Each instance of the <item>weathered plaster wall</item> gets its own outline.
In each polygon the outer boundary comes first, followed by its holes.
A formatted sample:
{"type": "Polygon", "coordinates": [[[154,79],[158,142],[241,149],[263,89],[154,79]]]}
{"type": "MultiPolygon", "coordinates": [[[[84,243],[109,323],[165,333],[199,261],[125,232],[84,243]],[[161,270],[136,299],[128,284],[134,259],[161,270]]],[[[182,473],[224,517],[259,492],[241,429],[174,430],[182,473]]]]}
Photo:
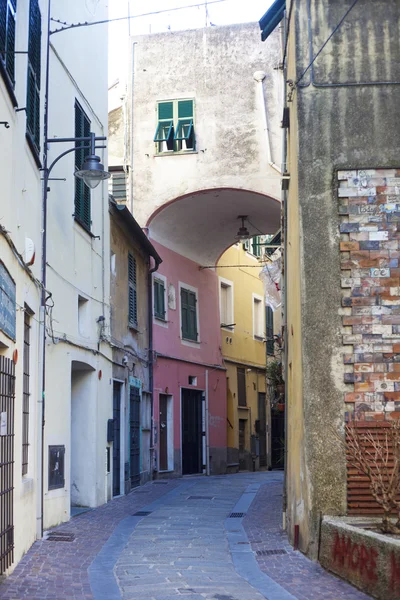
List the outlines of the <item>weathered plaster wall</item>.
{"type": "MultiPolygon", "coordinates": [[[[257,83],[253,77],[255,71],[265,71],[267,75],[264,82],[268,115],[272,133],[279,128],[281,92],[280,75],[274,68],[279,64],[279,36],[278,31],[267,44],[261,43],[257,23],[149,35],[132,38],[133,62],[127,109],[129,122],[128,130],[131,143],[129,161],[133,170],[131,209],[139,223],[144,225],[155,210],[167,202],[185,194],[199,190],[220,187],[243,188],[279,197],[279,175],[268,165],[262,106],[257,83]],[[195,102],[196,153],[173,155],[157,155],[153,140],[157,122],[156,101],[192,97],[195,102]]],[[[273,158],[278,163],[280,158],[280,134],[271,136],[273,158]]]]}
{"type": "MultiPolygon", "coordinates": [[[[300,524],[300,548],[316,557],[319,513],[342,514],[346,511],[345,469],[344,456],[334,438],[332,427],[341,429],[344,418],[343,352],[339,308],[341,301],[339,259],[339,224],[335,186],[335,169],[394,167],[398,162],[399,120],[393,118],[399,104],[400,87],[392,85],[318,87],[311,84],[306,87],[297,86],[289,104],[291,112],[291,137],[297,131],[297,139],[292,139],[289,169],[291,173],[290,196],[298,225],[293,223],[292,239],[300,241],[297,257],[294,248],[289,249],[289,298],[292,290],[300,290],[299,297],[288,300],[288,332],[290,348],[289,369],[304,376],[293,375],[289,417],[289,533],[293,536],[293,525],[300,524]],[[294,430],[296,417],[301,421],[298,431],[294,430]],[[301,348],[294,337],[301,334],[301,348]],[[300,270],[295,271],[300,256],[300,270]],[[302,386],[296,392],[295,385],[302,386]]],[[[319,86],[331,83],[393,81],[400,81],[399,44],[397,26],[400,8],[397,3],[370,2],[356,6],[315,63],[314,77],[319,86]]],[[[294,22],[291,30],[289,78],[295,82],[309,64],[307,4],[298,0],[295,5],[294,22]]],[[[345,12],[344,3],[311,1],[311,23],[314,34],[313,52],[319,49],[345,12]]],[[[301,81],[303,85],[310,84],[310,69],[301,81]]]]}

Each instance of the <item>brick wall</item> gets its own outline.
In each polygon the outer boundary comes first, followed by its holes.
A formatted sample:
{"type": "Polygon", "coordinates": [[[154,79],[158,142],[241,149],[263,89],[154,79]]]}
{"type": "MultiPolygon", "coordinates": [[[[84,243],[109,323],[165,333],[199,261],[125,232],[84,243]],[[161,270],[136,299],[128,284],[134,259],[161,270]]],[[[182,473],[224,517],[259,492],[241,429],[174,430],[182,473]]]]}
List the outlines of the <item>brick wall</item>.
{"type": "Polygon", "coordinates": [[[344,378],[348,388],[344,398],[347,408],[347,417],[369,421],[400,416],[400,269],[399,265],[400,219],[400,169],[338,171],[338,193],[339,197],[342,304],[342,313],[345,373],[344,378]]]}

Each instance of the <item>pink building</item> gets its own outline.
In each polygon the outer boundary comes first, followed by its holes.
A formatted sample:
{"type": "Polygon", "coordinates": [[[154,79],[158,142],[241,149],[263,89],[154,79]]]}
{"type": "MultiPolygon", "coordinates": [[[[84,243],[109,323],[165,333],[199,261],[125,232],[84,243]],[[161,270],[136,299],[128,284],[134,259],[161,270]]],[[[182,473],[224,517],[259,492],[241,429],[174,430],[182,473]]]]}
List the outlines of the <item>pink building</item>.
{"type": "Polygon", "coordinates": [[[155,247],[164,260],[159,269],[153,276],[153,290],[154,418],[156,457],[156,467],[159,472],[176,474],[207,473],[226,473],[226,371],[223,365],[220,344],[220,332],[217,279],[215,272],[209,269],[200,270],[198,264],[155,242],[155,247]]]}

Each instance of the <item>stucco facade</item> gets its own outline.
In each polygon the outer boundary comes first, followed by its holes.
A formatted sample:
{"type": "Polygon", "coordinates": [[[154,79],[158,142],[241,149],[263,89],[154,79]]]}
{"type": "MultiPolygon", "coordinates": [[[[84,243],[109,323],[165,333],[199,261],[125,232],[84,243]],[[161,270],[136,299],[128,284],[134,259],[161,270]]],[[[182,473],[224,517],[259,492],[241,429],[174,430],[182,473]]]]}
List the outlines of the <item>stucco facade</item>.
{"type": "MultiPolygon", "coordinates": [[[[294,3],[288,46],[288,104],[290,112],[290,128],[288,138],[288,167],[290,183],[287,199],[287,308],[288,468],[287,472],[288,512],[288,530],[293,539],[295,524],[300,526],[300,548],[313,557],[317,555],[320,514],[345,514],[347,509],[345,456],[333,430],[342,431],[346,412],[352,412],[350,397],[344,394],[354,391],[348,377],[351,373],[344,355],[355,352],[354,341],[346,337],[351,333],[342,318],[351,318],[351,290],[341,292],[339,243],[359,243],[362,238],[352,239],[346,223],[353,223],[351,215],[339,217],[339,204],[346,204],[343,192],[339,190],[337,171],[386,169],[390,171],[373,171],[377,177],[382,173],[396,177],[394,169],[398,168],[398,120],[392,118],[399,104],[399,54],[397,24],[399,19],[398,3],[370,2],[356,5],[311,68],[305,71],[311,61],[308,51],[310,41],[313,57],[343,16],[347,8],[343,2],[298,2],[294,3]]],[[[368,215],[363,219],[357,218],[353,226],[360,232],[365,228],[368,242],[368,226],[372,232],[387,228],[368,221],[368,215]]],[[[384,188],[377,187],[374,193],[356,192],[362,203],[377,202],[376,193],[385,195],[384,188]]],[[[347,192],[348,203],[356,206],[359,199],[351,200],[352,192],[347,192]]],[[[369,249],[363,259],[374,261],[369,249]]],[[[342,261],[348,261],[351,256],[342,254],[342,261]]],[[[359,314],[370,315],[368,308],[359,314]]],[[[385,247],[375,249],[385,252],[385,247]]]]}
{"type": "MultiPolygon", "coordinates": [[[[3,185],[0,202],[2,214],[0,244],[1,261],[15,285],[15,297],[10,306],[16,313],[16,334],[10,336],[0,331],[0,355],[15,362],[13,507],[14,511],[14,552],[12,568],[44,529],[70,518],[70,503],[96,507],[110,497],[110,477],[105,467],[107,417],[112,416],[111,367],[111,352],[107,338],[109,334],[109,244],[108,195],[103,185],[91,192],[91,220],[86,230],[74,218],[75,208],[74,153],[67,154],[52,171],[49,186],[46,227],[43,220],[42,205],[42,173],[44,109],[45,105],[48,3],[40,0],[18,4],[14,17],[16,25],[15,51],[27,50],[29,38],[36,39],[35,56],[10,53],[15,66],[14,83],[4,70],[6,63],[2,54],[0,85],[0,105],[2,117],[10,126],[7,130],[1,124],[1,172],[3,185]],[[40,310],[42,271],[42,234],[45,226],[46,240],[46,316],[40,310]],[[36,82],[35,100],[32,86],[27,90],[27,63],[41,75],[36,82]],[[41,378],[43,366],[43,323],[46,329],[45,358],[46,374],[44,384],[41,378]],[[32,135],[25,136],[30,126],[32,135]]],[[[106,93],[107,31],[104,25],[101,30],[80,28],[51,37],[49,69],[48,138],[75,137],[76,117],[74,106],[76,100],[90,122],[90,129],[101,137],[106,132],[107,116],[106,93]],[[100,68],[95,70],[79,58],[88,44],[94,49],[100,68]]],[[[107,12],[104,2],[96,3],[96,8],[53,0],[51,16],[73,23],[106,18],[107,12]]],[[[60,143],[49,145],[49,163],[72,145],[60,143]]],[[[2,435],[7,435],[12,425],[10,413],[3,421],[2,435]]],[[[4,314],[4,272],[2,278],[2,318],[4,314]]],[[[106,154],[99,150],[104,162],[106,154]]]]}

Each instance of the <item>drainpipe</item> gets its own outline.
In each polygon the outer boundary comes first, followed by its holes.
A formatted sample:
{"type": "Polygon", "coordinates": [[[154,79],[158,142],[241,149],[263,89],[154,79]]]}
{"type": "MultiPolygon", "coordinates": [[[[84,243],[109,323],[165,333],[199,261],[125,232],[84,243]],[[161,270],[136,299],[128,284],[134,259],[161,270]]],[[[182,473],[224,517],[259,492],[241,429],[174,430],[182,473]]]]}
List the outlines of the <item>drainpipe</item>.
{"type": "Polygon", "coordinates": [[[154,267],[150,268],[150,260],[149,258],[148,283],[148,314],[149,348],[148,352],[149,380],[149,391],[151,395],[151,426],[150,449],[151,457],[150,455],[151,478],[153,474],[154,456],[154,388],[153,365],[153,314],[152,291],[152,274],[158,270],[160,263],[156,261],[154,267]]]}
{"type": "Polygon", "coordinates": [[[264,80],[266,77],[266,73],[262,71],[256,71],[253,76],[258,85],[258,92],[260,97],[260,101],[262,109],[263,127],[265,133],[267,145],[267,154],[268,164],[279,173],[281,174],[281,170],[279,166],[274,163],[272,159],[272,153],[271,138],[268,117],[267,109],[267,105],[264,88],[264,80]]]}

